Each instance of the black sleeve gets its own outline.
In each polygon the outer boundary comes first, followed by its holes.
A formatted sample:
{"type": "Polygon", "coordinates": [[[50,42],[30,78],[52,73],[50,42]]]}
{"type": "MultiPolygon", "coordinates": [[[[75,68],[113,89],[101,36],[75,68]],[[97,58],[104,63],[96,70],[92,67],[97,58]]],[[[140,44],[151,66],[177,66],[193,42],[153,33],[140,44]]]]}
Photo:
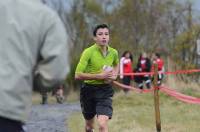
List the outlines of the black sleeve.
{"type": "Polygon", "coordinates": [[[149,72],[151,71],[151,63],[150,59],[145,60],[147,61],[146,64],[147,68],[146,66],[146,71],[149,72]]]}
{"type": "Polygon", "coordinates": [[[136,72],[138,72],[140,67],[141,67],[139,59],[136,66],[137,67],[133,70],[136,72]]]}

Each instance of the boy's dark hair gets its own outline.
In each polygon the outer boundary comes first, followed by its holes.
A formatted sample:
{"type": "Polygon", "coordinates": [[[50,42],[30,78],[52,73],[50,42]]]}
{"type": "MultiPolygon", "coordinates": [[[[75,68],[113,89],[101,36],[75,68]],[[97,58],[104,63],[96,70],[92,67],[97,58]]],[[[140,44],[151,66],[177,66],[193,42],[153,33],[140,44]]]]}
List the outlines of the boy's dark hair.
{"type": "Polygon", "coordinates": [[[107,24],[100,24],[96,26],[93,31],[93,36],[96,36],[97,30],[101,28],[107,28],[109,31],[109,28],[107,24]]]}
{"type": "Polygon", "coordinates": [[[159,59],[160,58],[160,54],[159,53],[155,53],[155,57],[156,55],[159,59]]]}

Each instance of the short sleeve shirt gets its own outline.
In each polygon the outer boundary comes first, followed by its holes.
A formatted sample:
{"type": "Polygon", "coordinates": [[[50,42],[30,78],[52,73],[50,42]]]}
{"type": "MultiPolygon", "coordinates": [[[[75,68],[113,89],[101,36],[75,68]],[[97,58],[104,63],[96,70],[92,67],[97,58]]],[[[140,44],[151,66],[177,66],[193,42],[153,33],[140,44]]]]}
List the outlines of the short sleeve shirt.
{"type": "MultiPolygon", "coordinates": [[[[108,46],[108,51],[106,55],[104,56],[101,51],[97,44],[95,44],[90,47],[84,50],[81,56],[80,60],[78,64],[75,72],[78,73],[87,73],[96,74],[102,72],[104,66],[109,66],[113,67],[117,65],[119,62],[118,54],[117,50],[108,46]]],[[[102,80],[86,80],[83,82],[90,84],[102,84],[105,82],[102,80]]]]}

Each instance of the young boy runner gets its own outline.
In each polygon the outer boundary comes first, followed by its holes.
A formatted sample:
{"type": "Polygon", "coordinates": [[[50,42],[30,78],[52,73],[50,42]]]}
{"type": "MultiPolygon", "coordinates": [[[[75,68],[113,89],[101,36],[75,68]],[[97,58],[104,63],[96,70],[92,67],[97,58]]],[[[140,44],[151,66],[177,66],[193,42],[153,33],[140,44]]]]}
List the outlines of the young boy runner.
{"type": "Polygon", "coordinates": [[[82,54],[79,62],[76,69],[75,75],[75,79],[84,80],[84,82],[81,88],[80,95],[80,101],[83,115],[85,119],[85,132],[92,132],[94,128],[94,119],[96,114],[99,130],[101,132],[108,132],[108,128],[107,124],[109,119],[111,119],[112,115],[112,102],[113,90],[111,84],[112,81],[116,79],[118,74],[119,66],[118,52],[114,49],[109,46],[109,28],[106,24],[102,24],[96,26],[93,32],[93,35],[95,43],[90,47],[85,49],[82,54]]]}

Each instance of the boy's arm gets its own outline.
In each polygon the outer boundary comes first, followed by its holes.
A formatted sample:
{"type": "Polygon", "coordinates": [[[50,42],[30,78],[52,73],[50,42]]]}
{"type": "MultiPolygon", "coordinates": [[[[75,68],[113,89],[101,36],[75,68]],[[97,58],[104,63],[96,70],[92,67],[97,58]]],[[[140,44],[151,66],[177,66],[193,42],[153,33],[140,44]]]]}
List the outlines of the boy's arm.
{"type": "Polygon", "coordinates": [[[106,79],[111,78],[113,74],[112,73],[111,71],[107,72],[108,71],[103,71],[103,72],[95,74],[87,73],[80,72],[75,74],[75,79],[78,80],[102,80],[106,79]]]}

